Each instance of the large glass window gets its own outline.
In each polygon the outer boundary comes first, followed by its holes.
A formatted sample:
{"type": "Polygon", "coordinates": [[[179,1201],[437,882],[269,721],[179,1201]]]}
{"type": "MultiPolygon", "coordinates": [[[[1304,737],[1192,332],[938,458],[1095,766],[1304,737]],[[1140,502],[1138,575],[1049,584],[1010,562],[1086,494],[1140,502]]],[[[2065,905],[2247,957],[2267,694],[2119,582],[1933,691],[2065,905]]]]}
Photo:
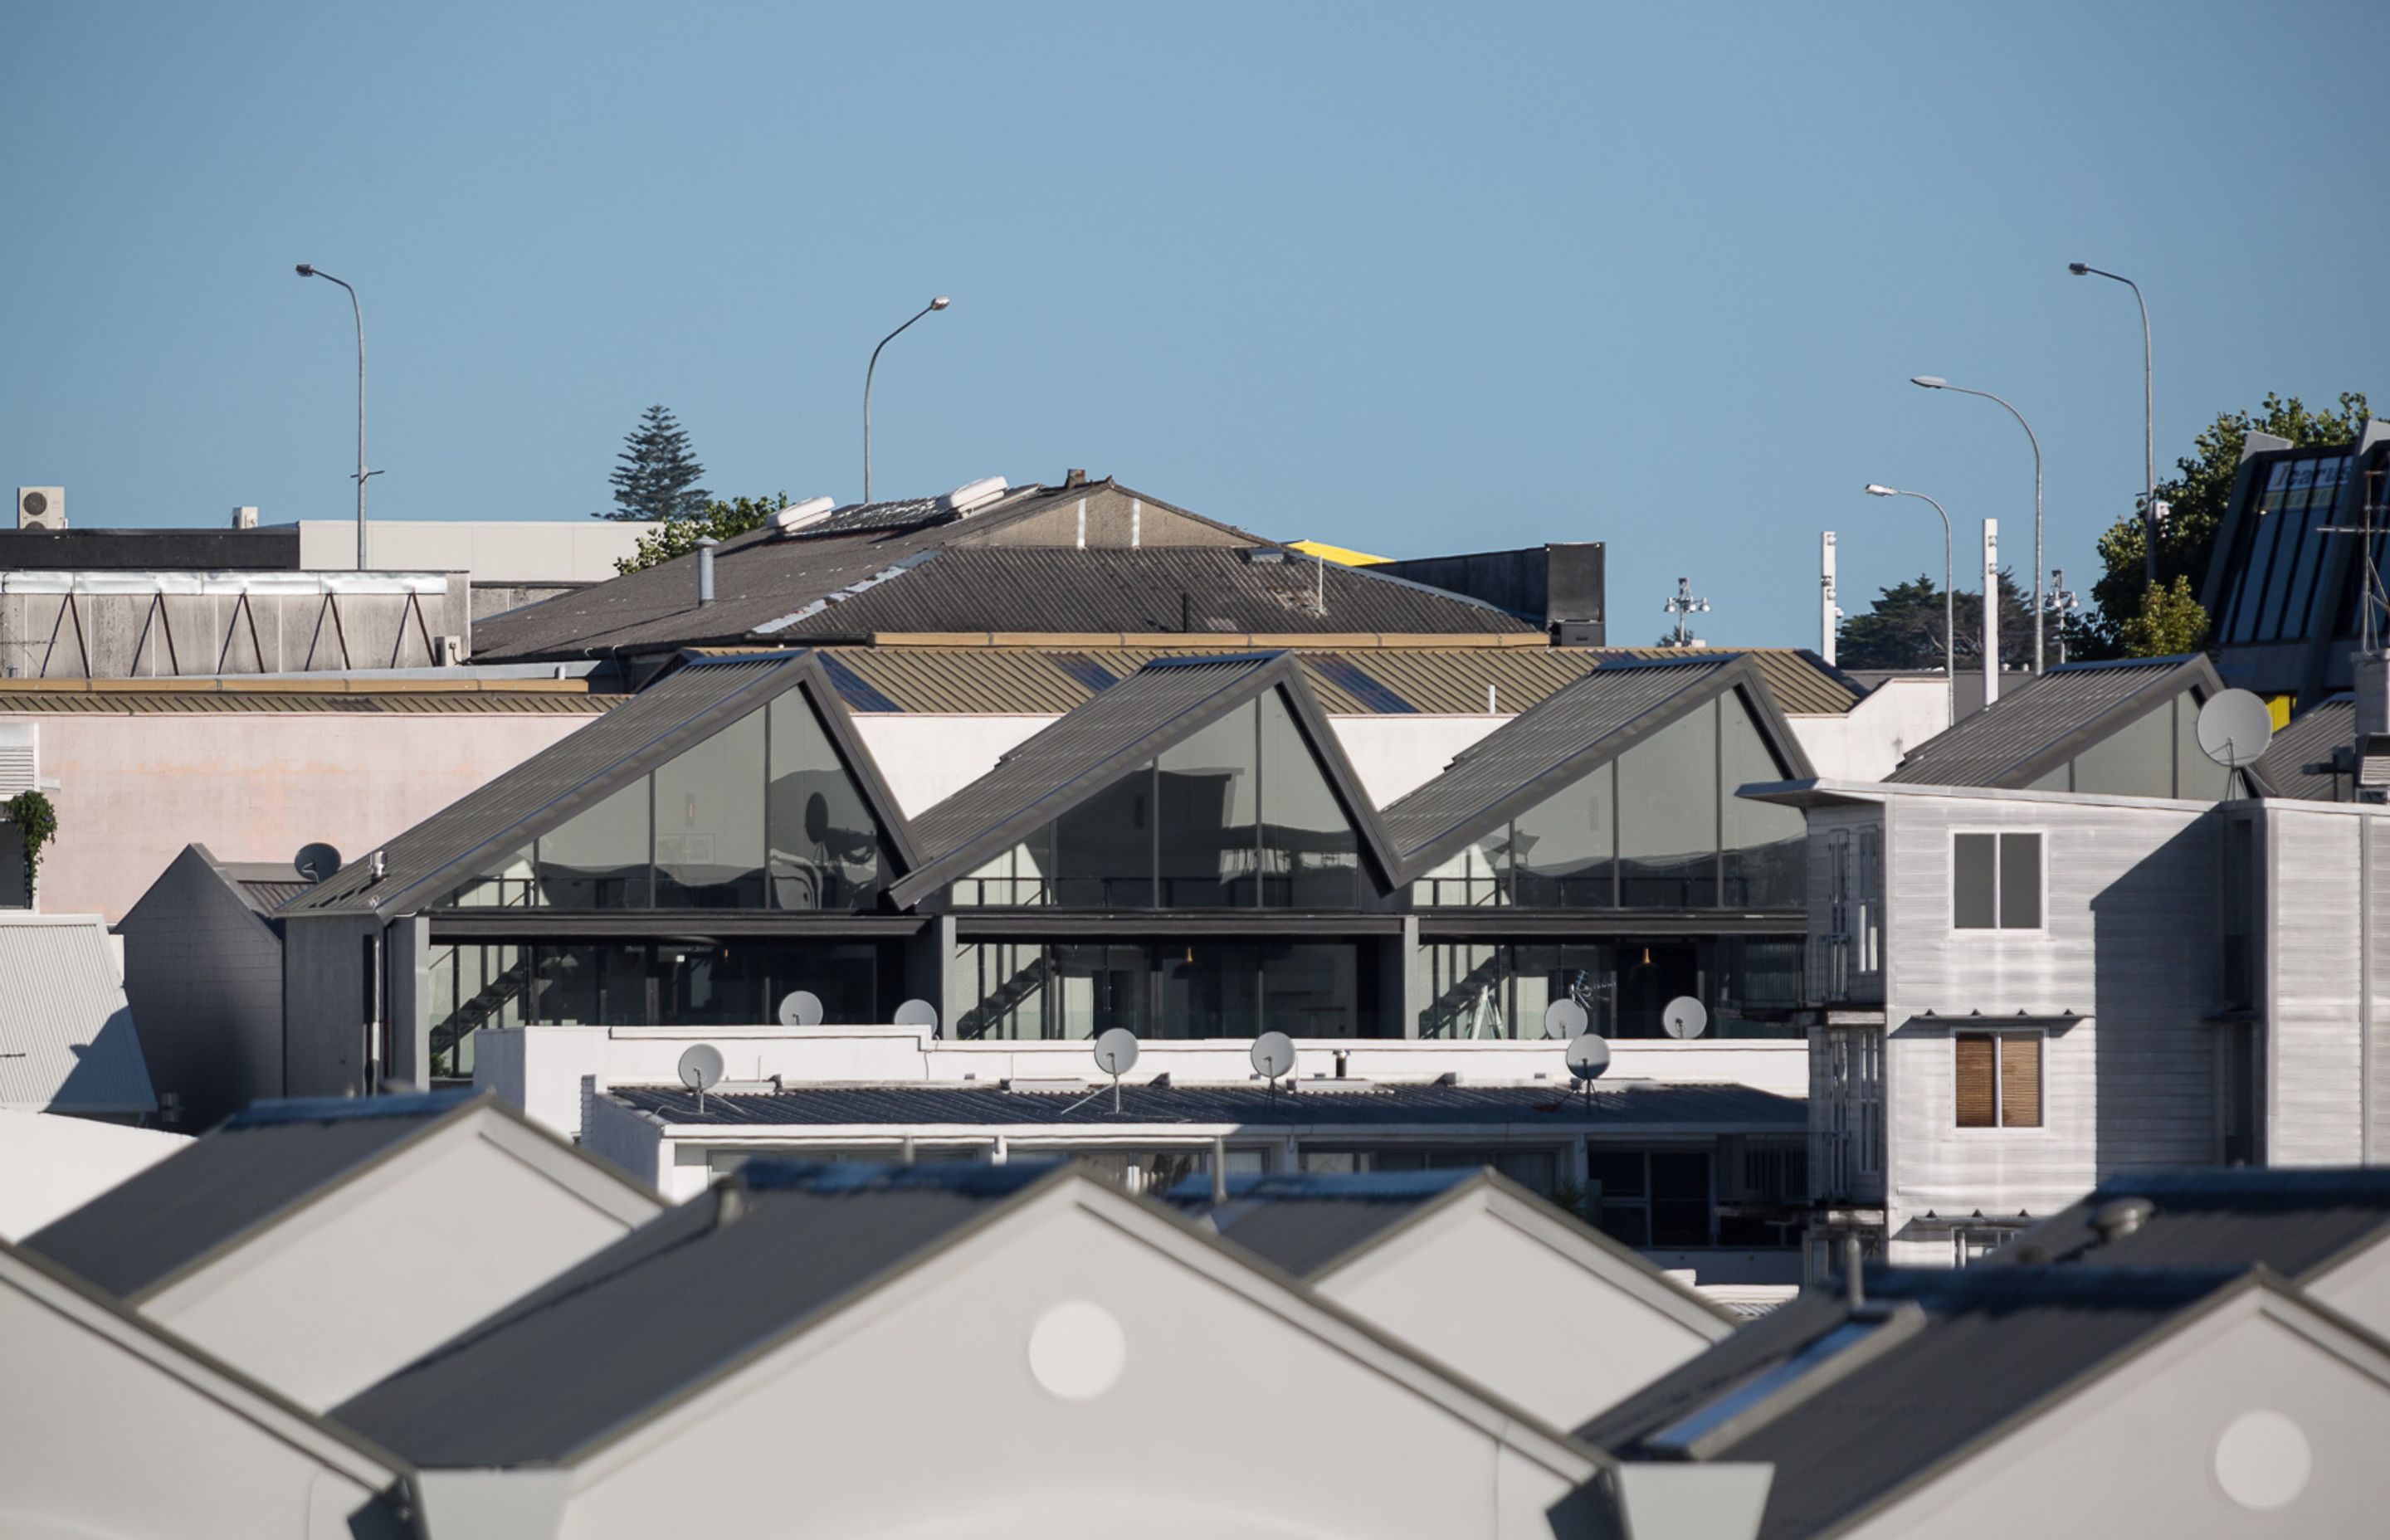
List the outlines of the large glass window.
{"type": "Polygon", "coordinates": [[[1154,903],[1153,857],[1152,778],[1149,769],[1140,767],[1057,818],[1053,829],[1055,902],[1066,907],[1094,908],[1149,907],[1154,903]]]}
{"type": "Polygon", "coordinates": [[[1587,1153],[1588,1182],[1587,1207],[1603,1231],[1628,1246],[1662,1250],[1704,1248],[1714,1244],[1714,1203],[1709,1150],[1647,1150],[1590,1148],[1587,1153]]]}
{"type": "Polygon", "coordinates": [[[850,910],[873,905],[884,881],[878,828],[859,789],[811,708],[800,694],[781,696],[769,706],[768,864],[774,908],[794,910],[850,910]]]}
{"type": "Polygon", "coordinates": [[[1371,1172],[1420,1172],[1489,1167],[1530,1190],[1548,1197],[1555,1191],[1561,1174],[1561,1155],[1558,1149],[1511,1147],[1305,1146],[1301,1149],[1301,1166],[1305,1173],[1341,1174],[1371,1172]]]}
{"type": "Polygon", "coordinates": [[[1621,905],[1627,907],[1691,907],[1715,905],[1719,822],[1716,719],[1714,710],[1696,710],[1630,749],[1617,760],[1621,905]]]}
{"type": "Polygon", "coordinates": [[[1253,943],[1204,941],[1160,950],[1161,1035],[1169,1038],[1252,1037],[1263,1032],[1259,1006],[1261,946],[1253,943]]]}
{"type": "Polygon", "coordinates": [[[1035,943],[995,942],[964,943],[957,953],[963,977],[977,996],[955,1018],[958,1039],[1081,1040],[1121,1026],[1148,1038],[1250,1038],[1266,1030],[1279,1030],[1298,1038],[1393,1035],[1379,1007],[1378,943],[1345,941],[1278,943],[1202,938],[1190,941],[1035,943]]]}
{"type": "Polygon", "coordinates": [[[1258,851],[1259,751],[1255,708],[1249,704],[1211,724],[1162,753],[1157,760],[1156,793],[1160,809],[1160,902],[1163,907],[1213,907],[1253,905],[1258,851]]]}
{"type": "Polygon", "coordinates": [[[1721,699],[1721,733],[1724,903],[1730,907],[1799,907],[1805,901],[1805,815],[1798,809],[1741,798],[1734,793],[1739,786],[1780,780],[1786,776],[1736,694],[1721,699]]]}
{"type": "Polygon", "coordinates": [[[1592,1030],[1606,1037],[1652,1039],[1668,1035],[1662,1021],[1667,1003],[1681,995],[1699,999],[1708,1011],[1705,1037],[1750,1038],[1800,1035],[1788,1018],[1801,997],[1804,941],[1798,936],[1661,937],[1519,943],[1434,940],[1421,946],[1425,995],[1417,1027],[1420,1037],[1450,1041],[1484,1038],[1538,1038],[1545,1035],[1545,1012],[1553,1002],[1572,998],[1584,1007],[1592,1030]]]}
{"type": "Polygon", "coordinates": [[[655,828],[658,907],[755,908],[765,905],[765,712],[757,710],[668,762],[655,772],[655,828]]]}
{"type": "Polygon", "coordinates": [[[541,837],[535,843],[539,904],[548,907],[600,910],[647,907],[649,900],[649,786],[643,776],[541,837]]]}
{"type": "MultiPolygon", "coordinates": [[[[1511,837],[1518,904],[1533,907],[1612,907],[1617,904],[1613,858],[1615,828],[1613,764],[1605,764],[1516,819],[1511,837]]],[[[1703,811],[1714,820],[1713,805],[1703,811]]]]}
{"type": "Polygon", "coordinates": [[[1304,908],[1350,908],[1359,901],[1360,840],[1279,690],[1273,689],[1260,700],[1264,884],[1261,901],[1267,906],[1304,908]]]}

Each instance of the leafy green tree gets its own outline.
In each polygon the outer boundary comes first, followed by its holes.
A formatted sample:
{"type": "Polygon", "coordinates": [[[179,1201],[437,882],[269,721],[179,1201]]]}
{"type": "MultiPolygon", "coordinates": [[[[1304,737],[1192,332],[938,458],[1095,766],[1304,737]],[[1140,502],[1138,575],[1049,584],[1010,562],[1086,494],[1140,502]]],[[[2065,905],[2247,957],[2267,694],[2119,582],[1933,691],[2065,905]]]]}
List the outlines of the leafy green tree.
{"type": "Polygon", "coordinates": [[[2196,651],[2205,638],[2210,622],[2206,611],[2194,597],[2188,575],[2177,574],[2171,582],[2144,588],[2139,611],[2125,622],[2118,635],[2119,654],[2125,657],[2162,657],[2196,651]]]}
{"type": "MultiPolygon", "coordinates": [[[[2158,584],[2171,595],[2178,584],[2192,610],[2203,588],[2244,443],[2251,431],[2271,434],[2300,447],[2353,443],[2370,413],[2364,393],[2343,392],[2338,411],[2310,411],[2298,397],[2282,398],[2269,391],[2258,412],[2222,413],[2194,439],[2194,455],[2178,460],[2178,475],[2158,484],[2157,497],[2170,508],[2158,532],[2154,560],[2158,584]]],[[[2154,632],[2144,624],[2144,528],[2137,512],[2118,519],[2097,544],[2106,571],[2092,586],[2093,611],[2083,629],[2079,657],[2146,655],[2130,653],[2127,635],[2180,637],[2187,617],[2171,596],[2158,606],[2165,618],[2154,632]]],[[[2204,635],[2207,617],[2201,613],[2199,629],[2204,635]]],[[[2159,653],[2186,649],[2166,646],[2159,653]]]]}
{"type": "MultiPolygon", "coordinates": [[[[1868,611],[1845,619],[1838,632],[1837,661],[1841,667],[1864,669],[1938,669],[1944,661],[1943,631],[1945,613],[1943,592],[1926,574],[1884,589],[1868,611]]],[[[2003,666],[2029,666],[2032,650],[2029,604],[2009,571],[2000,571],[2000,653],[2003,666]]],[[[1956,590],[1954,653],[1960,668],[1982,661],[1982,593],[1956,590]]]]}
{"type": "Polygon", "coordinates": [[[695,551],[700,538],[710,536],[719,542],[757,529],[788,504],[785,493],[767,497],[742,497],[708,503],[697,516],[668,518],[655,532],[639,539],[631,557],[616,560],[617,571],[626,575],[695,551]]]}
{"type": "Polygon", "coordinates": [[[699,518],[705,512],[711,494],[699,484],[705,471],[691,453],[687,436],[666,407],[657,404],[647,410],[637,428],[624,437],[626,445],[610,480],[614,489],[615,507],[592,516],[619,520],[663,520],[699,518]]]}

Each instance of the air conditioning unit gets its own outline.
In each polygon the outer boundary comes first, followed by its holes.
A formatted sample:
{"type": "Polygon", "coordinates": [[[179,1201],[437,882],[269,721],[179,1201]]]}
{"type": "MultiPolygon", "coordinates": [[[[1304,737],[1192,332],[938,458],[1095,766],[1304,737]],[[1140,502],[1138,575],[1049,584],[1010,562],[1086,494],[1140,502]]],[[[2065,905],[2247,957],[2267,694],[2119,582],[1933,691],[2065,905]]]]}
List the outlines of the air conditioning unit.
{"type": "Polygon", "coordinates": [[[436,638],[436,665],[442,667],[460,666],[464,661],[462,637],[456,635],[443,635],[436,638]]]}
{"type": "Polygon", "coordinates": [[[21,530],[62,530],[67,527],[63,487],[21,487],[16,488],[17,507],[17,527],[21,530]]]}
{"type": "Polygon", "coordinates": [[[234,508],[230,526],[237,530],[254,530],[259,526],[259,507],[252,506],[243,506],[234,508]]]}

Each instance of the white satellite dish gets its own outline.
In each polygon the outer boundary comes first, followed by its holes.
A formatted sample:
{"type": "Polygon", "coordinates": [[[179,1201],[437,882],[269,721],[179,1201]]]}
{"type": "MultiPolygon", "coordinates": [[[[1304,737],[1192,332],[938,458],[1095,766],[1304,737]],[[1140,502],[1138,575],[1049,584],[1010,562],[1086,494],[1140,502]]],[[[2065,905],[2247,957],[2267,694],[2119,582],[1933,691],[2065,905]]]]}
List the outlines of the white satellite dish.
{"type": "Polygon", "coordinates": [[[1273,1082],[1291,1072],[1295,1065],[1295,1051],[1291,1039],[1283,1032],[1270,1031],[1254,1039],[1250,1057],[1253,1069],[1266,1080],[1273,1082]]]}
{"type": "Polygon", "coordinates": [[[2201,708],[2195,730],[2201,749],[2215,763],[2236,770],[2255,763],[2269,747],[2273,727],[2271,711],[2263,699],[2246,689],[2227,689],[2209,699],[2201,708]]]}
{"type": "Polygon", "coordinates": [[[720,1082],[725,1072],[725,1062],[721,1052],[712,1045],[700,1043],[687,1048],[680,1057],[677,1067],[678,1079],[686,1086],[700,1095],[720,1082]]]}
{"type": "Polygon", "coordinates": [[[1608,1043],[1599,1035],[1587,1033],[1571,1039],[1565,1051],[1565,1059],[1571,1073],[1577,1081],[1588,1083],[1602,1074],[1608,1069],[1611,1059],[1611,1051],[1608,1043]]]}
{"type": "Polygon", "coordinates": [[[809,991],[800,989],[786,995],[779,1004],[777,1013],[780,1025],[794,1028],[807,1028],[820,1024],[824,1016],[824,1007],[819,998],[809,991]]]}
{"type": "Polygon", "coordinates": [[[1095,1043],[1095,1057],[1099,1069],[1116,1080],[1134,1067],[1139,1055],[1139,1043],[1135,1033],[1126,1028],[1113,1028],[1101,1034],[1095,1043]]]}
{"type": "Polygon", "coordinates": [[[294,858],[293,866],[300,877],[311,882],[321,882],[334,874],[344,865],[341,853],[332,844],[317,841],[302,846],[294,858]]]}
{"type": "Polygon", "coordinates": [[[1708,1013],[1700,999],[1690,996],[1678,996],[1668,1002],[1663,1012],[1662,1022],[1664,1029],[1670,1037],[1679,1039],[1698,1038],[1703,1035],[1708,1023],[1708,1013]]]}
{"type": "Polygon", "coordinates": [[[901,1026],[925,1026],[932,1029],[933,1033],[939,1023],[939,1017],[936,1007],[925,1000],[916,998],[906,1000],[897,1007],[893,1017],[893,1024],[901,1026]]]}
{"type": "Polygon", "coordinates": [[[1543,1013],[1544,1029],[1548,1038],[1558,1040],[1573,1039],[1587,1033],[1591,1025],[1588,1012],[1581,1002],[1572,997],[1564,997],[1550,1002],[1543,1013]]]}

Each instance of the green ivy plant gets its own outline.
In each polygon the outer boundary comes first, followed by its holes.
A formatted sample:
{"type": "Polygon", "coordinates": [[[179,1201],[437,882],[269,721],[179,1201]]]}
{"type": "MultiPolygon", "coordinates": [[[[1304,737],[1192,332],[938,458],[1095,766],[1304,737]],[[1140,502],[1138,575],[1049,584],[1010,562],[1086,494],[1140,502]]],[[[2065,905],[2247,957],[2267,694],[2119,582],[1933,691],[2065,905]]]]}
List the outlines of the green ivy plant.
{"type": "Polygon", "coordinates": [[[58,821],[54,806],[46,796],[39,789],[28,789],[0,804],[21,839],[26,868],[27,895],[29,899],[34,890],[43,847],[57,836],[58,821]]]}

